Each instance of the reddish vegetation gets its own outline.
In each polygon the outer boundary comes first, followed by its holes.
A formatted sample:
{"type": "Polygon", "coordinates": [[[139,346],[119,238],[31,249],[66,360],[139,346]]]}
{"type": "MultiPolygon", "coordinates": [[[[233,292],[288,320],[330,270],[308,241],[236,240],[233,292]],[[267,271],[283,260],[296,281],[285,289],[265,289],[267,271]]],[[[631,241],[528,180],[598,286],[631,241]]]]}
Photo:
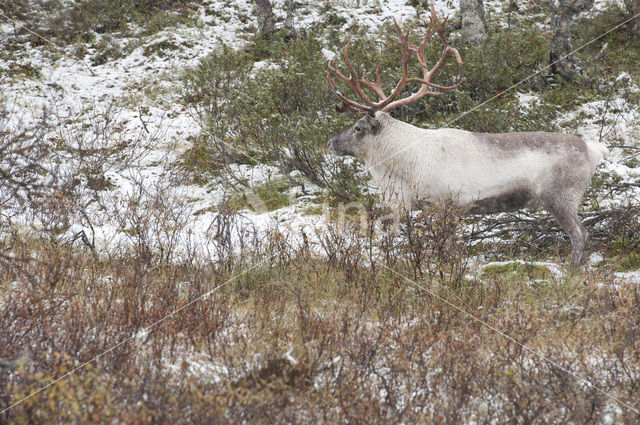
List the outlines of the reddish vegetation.
{"type": "MultiPolygon", "coordinates": [[[[236,257],[224,262],[166,263],[161,256],[131,252],[100,260],[80,249],[56,246],[16,236],[5,242],[2,259],[0,313],[0,352],[12,365],[0,371],[0,404],[7,407],[61,375],[107,351],[98,359],[0,416],[1,423],[412,423],[522,422],[531,423],[599,422],[609,414],[619,423],[635,423],[639,415],[524,348],[522,344],[635,408],[640,397],[640,292],[637,287],[613,288],[605,276],[596,274],[545,282],[530,276],[495,275],[471,281],[465,277],[464,245],[456,240],[443,243],[460,222],[446,204],[413,219],[411,235],[398,228],[394,238],[371,239],[368,231],[347,223],[337,224],[323,234],[326,255],[317,255],[281,236],[265,240],[254,252],[253,264],[264,263],[242,274],[249,264],[236,257]],[[155,322],[235,276],[239,276],[209,296],[154,326],[155,322]],[[447,301],[518,340],[514,343],[453,307],[447,301]],[[368,261],[369,252],[379,252],[374,263],[368,261]]],[[[383,235],[394,235],[394,228],[386,228],[383,235]]]]}

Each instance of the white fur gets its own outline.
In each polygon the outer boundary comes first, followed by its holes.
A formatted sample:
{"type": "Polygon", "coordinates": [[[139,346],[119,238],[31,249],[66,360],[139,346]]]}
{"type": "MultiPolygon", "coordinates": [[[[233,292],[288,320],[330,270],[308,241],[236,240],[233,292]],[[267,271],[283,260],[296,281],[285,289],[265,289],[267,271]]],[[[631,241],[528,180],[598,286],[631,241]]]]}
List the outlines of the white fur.
{"type": "Polygon", "coordinates": [[[593,160],[595,160],[596,164],[603,158],[607,158],[610,152],[607,147],[603,143],[587,140],[586,142],[592,153],[593,160]]]}
{"type": "MultiPolygon", "coordinates": [[[[369,169],[374,180],[383,194],[385,202],[408,209],[415,198],[427,198],[440,200],[453,196],[463,205],[471,205],[475,200],[499,196],[511,187],[525,187],[535,195],[529,206],[536,206],[539,202],[538,198],[552,182],[552,170],[566,160],[566,155],[533,148],[519,151],[517,155],[507,155],[489,147],[470,132],[456,129],[426,130],[394,119],[385,113],[378,112],[375,117],[383,122],[381,133],[366,140],[363,158],[369,169]]],[[[593,153],[590,166],[593,170],[606,150],[600,143],[589,142],[588,146],[593,153]]]]}

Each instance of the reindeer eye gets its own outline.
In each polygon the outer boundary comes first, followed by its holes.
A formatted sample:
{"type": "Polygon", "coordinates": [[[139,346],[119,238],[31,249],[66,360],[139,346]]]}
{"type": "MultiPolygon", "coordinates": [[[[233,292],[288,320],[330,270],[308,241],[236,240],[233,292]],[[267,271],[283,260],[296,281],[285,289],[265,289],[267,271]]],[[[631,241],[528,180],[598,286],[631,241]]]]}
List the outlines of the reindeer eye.
{"type": "Polygon", "coordinates": [[[360,132],[361,130],[362,129],[358,126],[356,126],[354,130],[357,132],[360,132]]]}

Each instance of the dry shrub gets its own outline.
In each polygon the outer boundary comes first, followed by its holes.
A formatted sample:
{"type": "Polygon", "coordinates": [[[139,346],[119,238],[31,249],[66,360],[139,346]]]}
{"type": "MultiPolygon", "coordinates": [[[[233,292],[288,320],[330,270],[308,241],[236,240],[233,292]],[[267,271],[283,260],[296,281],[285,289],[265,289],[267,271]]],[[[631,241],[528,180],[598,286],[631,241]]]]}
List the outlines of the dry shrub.
{"type": "Polygon", "coordinates": [[[403,240],[406,240],[406,253],[414,278],[427,276],[431,281],[438,273],[445,286],[459,286],[466,270],[466,246],[461,236],[462,217],[466,211],[457,205],[454,199],[448,199],[442,202],[430,203],[423,201],[419,203],[419,212],[415,214],[404,214],[402,221],[403,225],[402,230],[403,240]]]}
{"type": "Polygon", "coordinates": [[[358,275],[367,274],[368,268],[375,272],[380,265],[388,269],[395,269],[407,274],[414,279],[423,279],[450,287],[456,287],[460,285],[466,269],[467,248],[462,237],[462,219],[464,212],[452,198],[440,203],[421,201],[418,212],[405,212],[399,216],[392,214],[369,200],[362,208],[352,215],[347,214],[330,220],[327,228],[316,231],[316,235],[330,265],[336,265],[347,273],[347,280],[354,280],[358,275]]]}
{"type": "MultiPolygon", "coordinates": [[[[8,406],[86,361],[95,361],[0,416],[2,423],[451,423],[599,423],[609,416],[617,423],[636,423],[638,415],[555,366],[559,365],[634,407],[639,399],[640,351],[638,330],[640,297],[637,287],[614,289],[604,276],[581,277],[577,289],[569,282],[548,283],[557,294],[549,300],[514,277],[502,276],[490,283],[464,281],[464,250],[456,230],[460,221],[451,204],[425,206],[425,212],[408,217],[396,227],[378,222],[384,211],[364,209],[365,219],[333,223],[326,232],[318,230],[321,253],[276,229],[264,238],[256,238],[239,249],[233,234],[243,226],[231,209],[211,228],[220,230],[215,251],[230,258],[161,256],[158,249],[138,249],[113,251],[110,256],[94,255],[71,245],[57,245],[16,231],[5,233],[0,252],[0,354],[12,366],[0,368],[0,405],[8,406]],[[478,320],[515,338],[508,340],[478,320]]],[[[141,220],[139,234],[163,235],[161,214],[156,220],[141,220]]],[[[146,209],[167,207],[165,202],[148,202],[146,209]]],[[[168,228],[180,227],[180,222],[166,220],[168,228]]]]}
{"type": "Polygon", "coordinates": [[[95,237],[94,224],[100,224],[100,218],[93,212],[104,207],[101,203],[102,198],[114,188],[110,177],[111,173],[137,165],[149,152],[150,141],[158,135],[141,132],[133,135],[123,131],[124,121],[120,116],[120,109],[111,104],[103,108],[89,108],[64,115],[57,110],[55,103],[52,107],[53,112],[43,111],[41,119],[33,126],[26,126],[18,119],[11,115],[0,118],[0,210],[4,222],[14,220],[27,222],[30,228],[52,242],[60,244],[78,241],[95,250],[95,237]]]}

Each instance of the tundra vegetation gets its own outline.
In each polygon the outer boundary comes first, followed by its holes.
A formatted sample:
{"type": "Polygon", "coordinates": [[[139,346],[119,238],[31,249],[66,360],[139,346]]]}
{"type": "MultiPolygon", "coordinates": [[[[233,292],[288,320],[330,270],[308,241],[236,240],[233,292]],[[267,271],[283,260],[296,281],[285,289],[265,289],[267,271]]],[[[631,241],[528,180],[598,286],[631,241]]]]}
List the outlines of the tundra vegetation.
{"type": "MultiPolygon", "coordinates": [[[[383,49],[379,41],[396,33],[391,21],[374,31],[351,19],[354,13],[380,16],[382,4],[363,0],[297,5],[293,32],[283,25],[283,2],[272,2],[275,30],[261,35],[252,10],[234,6],[243,2],[33,1],[0,2],[0,10],[38,30],[100,71],[141,50],[151,61],[189,49],[188,41],[164,38],[185,26],[206,32],[206,26],[238,21],[234,45],[221,43],[193,67],[172,69],[114,95],[112,107],[69,112],[50,107],[36,119],[17,123],[21,108],[12,104],[16,86],[47,80],[48,69],[34,57],[57,61],[62,53],[3,21],[0,80],[8,89],[0,94],[0,411],[71,371],[70,375],[0,414],[0,423],[257,423],[637,423],[640,395],[640,251],[639,136],[637,119],[640,41],[622,26],[573,56],[582,71],[573,82],[542,72],[477,109],[471,109],[549,64],[551,7],[541,2],[486,2],[487,36],[475,44],[453,29],[448,37],[467,63],[461,70],[451,62],[442,68],[444,83],[458,77],[462,85],[437,99],[425,98],[394,111],[394,118],[425,128],[449,126],[477,132],[558,131],[599,138],[614,154],[596,174],[579,212],[591,237],[589,267],[572,273],[563,267],[570,243],[552,218],[542,211],[469,217],[449,200],[424,205],[420,212],[404,216],[397,226],[387,220],[360,162],[331,159],[326,141],[353,120],[335,111],[335,99],[327,84],[325,51],[340,52],[348,34],[354,36],[349,55],[371,77],[380,63],[385,91],[398,80],[399,51],[383,49]],[[175,144],[161,144],[163,133],[144,113],[152,99],[163,108],[178,101],[199,126],[197,135],[175,144]],[[289,230],[283,212],[266,231],[257,219],[282,212],[298,211],[316,225],[289,230]],[[195,212],[191,198],[197,189],[223,194],[195,212]],[[144,163],[156,177],[114,178],[144,163]],[[197,238],[191,223],[207,216],[206,240],[197,238]],[[273,175],[255,183],[246,170],[269,170],[273,175]],[[114,8],[114,24],[97,25],[114,8]],[[170,88],[148,83],[165,77],[170,88]]],[[[582,45],[628,17],[624,4],[611,3],[570,23],[574,45],[582,45]]],[[[424,22],[416,17],[402,22],[417,44],[424,22]]],[[[47,89],[66,97],[78,94],[49,84],[47,89]]],[[[427,48],[429,62],[441,56],[441,47],[427,48]]],[[[408,1],[421,15],[426,16],[423,2],[408,1]]]]}

